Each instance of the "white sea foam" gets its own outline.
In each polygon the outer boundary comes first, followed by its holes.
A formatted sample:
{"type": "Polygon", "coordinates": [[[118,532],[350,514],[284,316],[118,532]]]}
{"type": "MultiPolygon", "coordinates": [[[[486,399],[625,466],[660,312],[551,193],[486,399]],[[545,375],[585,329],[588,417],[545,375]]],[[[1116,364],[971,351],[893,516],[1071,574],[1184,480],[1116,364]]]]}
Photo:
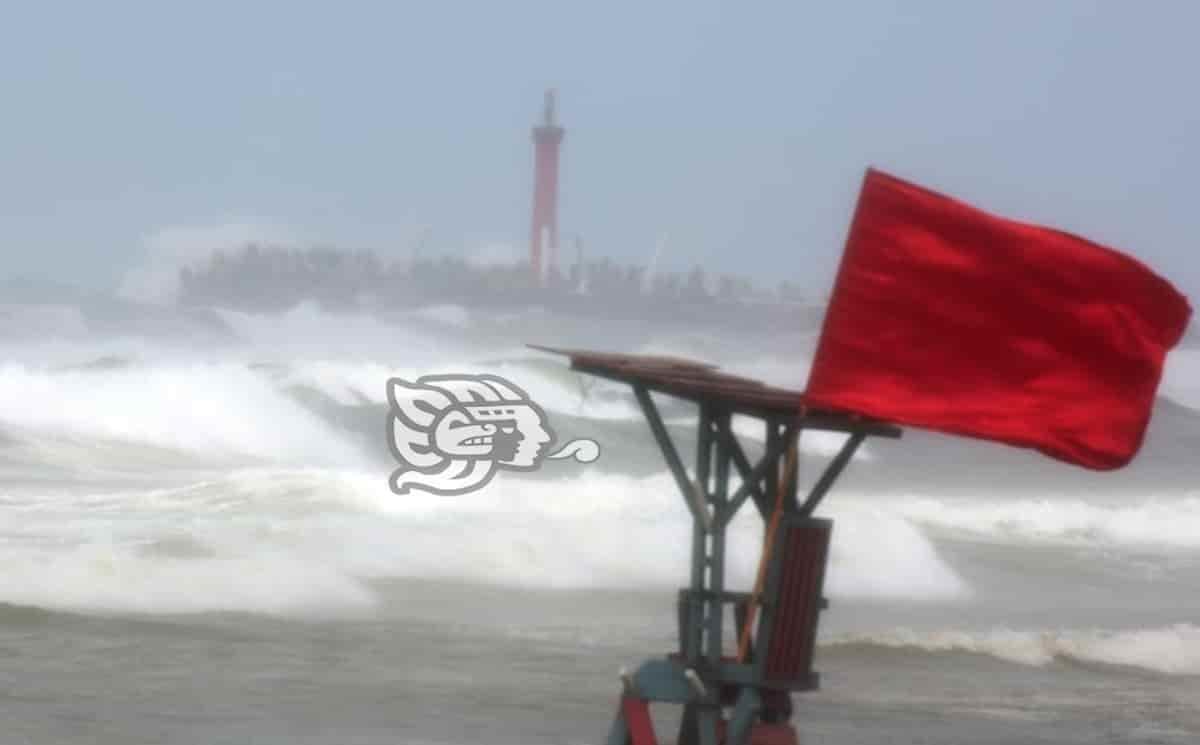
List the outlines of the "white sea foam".
{"type": "Polygon", "coordinates": [[[949,530],[994,541],[1117,545],[1147,549],[1158,548],[1189,549],[1200,548],[1200,496],[1182,496],[1170,498],[1129,500],[1116,504],[1100,504],[1079,499],[1019,499],[984,501],[955,501],[916,497],[891,501],[882,507],[916,524],[949,530]]]}
{"type": "Polygon", "coordinates": [[[1165,627],[1125,630],[1084,629],[1035,631],[1002,629],[981,630],[927,630],[897,629],[875,632],[831,635],[823,639],[825,646],[865,645],[936,652],[963,652],[987,655],[1018,664],[1042,667],[1060,659],[1099,664],[1137,668],[1165,674],[1200,675],[1200,628],[1186,623],[1165,627]]]}
{"type": "MultiPolygon", "coordinates": [[[[284,363],[334,359],[349,362],[371,362],[417,366],[446,365],[488,357],[491,352],[487,339],[467,339],[456,326],[401,318],[385,319],[364,313],[330,313],[311,302],[304,302],[282,314],[264,315],[225,310],[219,311],[220,316],[242,342],[242,355],[255,360],[268,359],[284,363]]],[[[455,311],[447,311],[448,317],[455,315],[455,311]]]]}
{"type": "Polygon", "coordinates": [[[562,414],[598,420],[624,420],[640,418],[641,414],[624,389],[607,383],[589,380],[582,383],[574,376],[548,374],[544,368],[529,365],[517,360],[485,363],[476,361],[453,364],[421,364],[410,366],[390,366],[375,362],[350,362],[334,360],[313,360],[290,364],[280,379],[282,385],[300,385],[315,389],[332,400],[345,405],[368,403],[383,405],[387,402],[387,380],[394,376],[413,383],[427,375],[495,375],[506,378],[526,391],[533,402],[552,414],[562,414]]]}
{"type": "Polygon", "coordinates": [[[215,457],[238,455],[306,463],[361,464],[361,456],[334,429],[275,388],[268,380],[238,364],[179,365],[109,369],[53,371],[10,364],[0,367],[0,424],[10,431],[112,441],[143,443],[158,448],[173,448],[215,457]]]}
{"type": "Polygon", "coordinates": [[[833,500],[823,511],[835,520],[835,539],[831,548],[829,569],[832,591],[845,597],[903,599],[917,602],[931,600],[964,600],[971,597],[972,589],[939,554],[932,542],[918,529],[906,521],[873,508],[833,500]]]}
{"type": "Polygon", "coordinates": [[[387,381],[394,376],[414,381],[424,372],[419,369],[390,366],[374,362],[349,362],[337,360],[312,360],[289,365],[279,379],[282,386],[301,386],[313,389],[341,405],[353,405],[367,403],[382,405],[387,403],[387,381]]]}
{"type": "Polygon", "coordinates": [[[173,558],[161,556],[141,557],[127,547],[96,543],[46,556],[6,557],[0,579],[0,599],[7,603],[73,611],[166,614],[229,611],[283,615],[306,615],[362,613],[374,608],[377,600],[362,581],[328,566],[269,551],[250,551],[238,556],[173,558]]]}
{"type": "MultiPolygon", "coordinates": [[[[187,485],[85,497],[70,490],[50,496],[3,495],[7,512],[0,601],[163,612],[221,608],[286,613],[305,608],[361,610],[372,602],[365,580],[377,577],[447,578],[538,587],[672,587],[685,583],[690,519],[672,480],[665,473],[643,478],[612,473],[603,459],[588,469],[573,463],[560,479],[525,480],[504,472],[480,493],[451,498],[392,495],[379,465],[367,466],[356,442],[302,405],[292,386],[306,386],[341,404],[383,406],[388,376],[415,379],[430,373],[488,373],[509,377],[550,413],[554,426],[566,415],[632,421],[642,417],[624,387],[578,377],[498,337],[481,346],[460,328],[331,315],[307,304],[277,318],[225,312],[243,345],[215,361],[180,357],[143,342],[110,347],[141,361],[118,367],[58,369],[49,364],[84,363],[111,352],[98,340],[29,350],[33,361],[0,365],[0,429],[8,438],[64,444],[114,462],[151,448],[267,462],[272,469],[209,471],[187,485]],[[200,546],[197,555],[144,552],[146,542],[180,540],[200,546]]],[[[827,588],[831,597],[947,601],[970,600],[972,591],[925,533],[952,531],[975,539],[1017,544],[1091,542],[1134,547],[1200,548],[1200,493],[1106,504],[1094,501],[1006,499],[1004,493],[969,501],[913,496],[878,500],[838,492],[820,510],[836,520],[827,588]]],[[[744,353],[737,338],[700,334],[641,349],[730,361],[729,370],[800,388],[807,361],[800,352],[744,353]]],[[[729,579],[734,587],[752,585],[761,541],[761,523],[748,508],[730,530],[729,579]]],[[[827,458],[839,448],[843,435],[806,433],[801,441],[805,454],[827,458]]],[[[762,438],[757,426],[737,420],[738,434],[762,438]]],[[[184,478],[164,466],[163,484],[184,478]]],[[[39,456],[62,458],[66,447],[39,456]]],[[[869,443],[858,457],[872,459],[869,443]]]]}
{"type": "MultiPolygon", "coordinates": [[[[406,554],[394,559],[408,571],[481,581],[552,587],[627,586],[670,586],[685,582],[690,517],[673,481],[666,475],[638,478],[588,471],[568,480],[527,482],[499,477],[481,492],[452,499],[382,494],[372,485],[353,498],[388,514],[406,554]]],[[[969,597],[969,589],[923,535],[902,520],[851,508],[829,512],[836,520],[827,587],[832,597],[903,597],[915,601],[969,597]]],[[[748,507],[730,528],[728,582],[747,588],[753,584],[761,548],[762,524],[748,507]]]]}
{"type": "MultiPolygon", "coordinates": [[[[359,612],[374,602],[365,580],[388,578],[448,579],[531,588],[672,588],[686,584],[690,518],[669,476],[635,478],[586,470],[563,480],[529,481],[499,477],[480,492],[452,498],[390,493],[383,474],[333,469],[242,469],[188,486],[112,494],[64,494],[53,499],[1,494],[11,517],[0,535],[4,540],[0,601],[63,608],[167,613],[218,610],[280,613],[359,612]]],[[[831,598],[905,598],[911,602],[968,597],[969,590],[920,533],[895,518],[833,514],[837,518],[826,588],[831,598]]],[[[751,588],[761,548],[762,522],[748,511],[731,526],[727,578],[731,587],[751,588]]]]}

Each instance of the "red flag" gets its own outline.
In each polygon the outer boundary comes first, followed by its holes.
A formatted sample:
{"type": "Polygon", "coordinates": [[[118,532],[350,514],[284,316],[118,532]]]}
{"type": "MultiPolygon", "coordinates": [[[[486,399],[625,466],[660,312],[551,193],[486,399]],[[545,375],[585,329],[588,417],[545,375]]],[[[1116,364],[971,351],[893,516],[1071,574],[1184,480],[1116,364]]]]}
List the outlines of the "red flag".
{"type": "Polygon", "coordinates": [[[1094,469],[1112,469],[1127,464],[1141,447],[1166,354],[1181,338],[1192,312],[1185,297],[1137,260],[1066,232],[1004,219],[873,169],[867,170],[806,391],[808,405],[847,411],[900,423],[1036,449],[1052,457],[1094,469]]]}

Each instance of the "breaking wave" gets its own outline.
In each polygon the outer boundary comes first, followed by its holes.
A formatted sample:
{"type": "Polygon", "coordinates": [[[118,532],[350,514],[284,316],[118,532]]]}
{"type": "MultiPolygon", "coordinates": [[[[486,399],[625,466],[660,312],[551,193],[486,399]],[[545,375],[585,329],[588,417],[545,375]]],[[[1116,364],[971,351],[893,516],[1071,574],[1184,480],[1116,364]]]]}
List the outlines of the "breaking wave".
{"type": "MultiPolygon", "coordinates": [[[[2,534],[0,602],[82,611],[110,610],[140,613],[174,613],[225,610],[271,613],[359,613],[378,601],[370,581],[395,578],[434,579],[530,588],[671,588],[686,585],[689,518],[670,478],[663,474],[640,478],[604,473],[585,469],[574,478],[546,480],[497,479],[480,492],[453,498],[390,494],[384,474],[328,469],[251,468],[179,487],[19,500],[5,495],[11,517],[2,534]]],[[[969,595],[969,590],[921,533],[899,520],[855,518],[835,528],[826,593],[833,598],[903,597],[909,600],[941,600],[969,595]]],[[[730,532],[728,579],[733,586],[752,587],[761,543],[762,523],[756,516],[736,521],[730,532]]]]}
{"type": "MultiPolygon", "coordinates": [[[[626,387],[574,374],[561,361],[526,349],[498,326],[549,329],[541,340],[562,343],[579,336],[549,313],[529,311],[516,322],[476,317],[460,308],[433,308],[399,319],[333,315],[304,304],[276,317],[221,313],[237,344],[185,353],[141,337],[28,343],[0,369],[0,499],[7,512],[0,536],[0,602],[67,609],[165,613],[229,610],[270,613],[362,612],[378,602],[375,579],[426,578],[542,588],[674,587],[684,583],[690,518],[626,387]],[[551,462],[526,479],[508,472],[478,493],[454,498],[395,496],[388,490],[385,433],[386,379],[436,373],[491,373],[510,378],[547,410],[561,438],[595,437],[602,453],[594,464],[551,462]]],[[[978,593],[937,543],[946,535],[1020,546],[1033,542],[1182,550],[1200,549],[1200,493],[1127,494],[1124,501],[1077,498],[1036,499],[1002,484],[973,499],[839,491],[820,510],[836,520],[827,586],[829,596],[940,604],[971,602],[978,593]]],[[[811,333],[783,341],[735,338],[701,331],[657,341],[645,332],[633,341],[612,330],[596,347],[726,360],[730,371],[797,388],[807,367],[811,333]]],[[[762,522],[747,509],[732,526],[728,573],[731,586],[752,587],[761,542],[762,522]]],[[[933,460],[904,449],[868,445],[858,454],[864,469],[919,473],[933,460]]],[[[826,458],[838,450],[843,436],[808,432],[801,441],[805,454],[826,458]]],[[[663,417],[690,433],[694,424],[690,408],[663,404],[663,417]]],[[[952,489],[971,480],[969,463],[937,477],[952,489]]],[[[739,435],[762,438],[756,424],[734,419],[739,435]]],[[[1173,383],[1183,397],[1191,390],[1188,375],[1176,372],[1173,383]]],[[[1195,420],[1176,416],[1156,423],[1182,430],[1195,420]]],[[[937,447],[914,436],[903,447],[937,447]]]]}
{"type": "Polygon", "coordinates": [[[1200,675],[1200,628],[1187,623],[1163,627],[1128,630],[1102,630],[1096,629],[1033,631],[998,629],[979,631],[922,631],[903,629],[865,633],[831,635],[822,639],[825,647],[869,647],[913,650],[936,653],[959,652],[986,655],[1012,663],[1040,667],[1061,661],[1131,668],[1171,675],[1200,675]]]}
{"type": "Polygon", "coordinates": [[[149,614],[180,614],[214,612],[240,612],[270,615],[343,616],[365,613],[376,607],[376,598],[361,580],[330,567],[267,551],[247,552],[239,556],[192,558],[141,555],[129,549],[100,545],[89,545],[48,557],[7,558],[0,582],[0,597],[7,604],[79,612],[149,614]]]}
{"type": "Polygon", "coordinates": [[[1098,544],[1146,549],[1156,548],[1189,549],[1200,548],[1200,495],[1170,498],[1135,498],[1119,504],[1099,504],[1078,499],[1012,499],[1004,501],[956,501],[922,498],[914,498],[890,505],[889,510],[915,524],[993,541],[1071,544],[1098,544]]]}
{"type": "Polygon", "coordinates": [[[159,449],[175,449],[209,457],[249,456],[299,463],[362,464],[360,454],[340,437],[334,428],[298,404],[255,372],[239,364],[207,364],[137,367],[122,365],[51,371],[14,364],[0,365],[0,425],[11,435],[26,435],[87,441],[136,443],[159,449]]]}

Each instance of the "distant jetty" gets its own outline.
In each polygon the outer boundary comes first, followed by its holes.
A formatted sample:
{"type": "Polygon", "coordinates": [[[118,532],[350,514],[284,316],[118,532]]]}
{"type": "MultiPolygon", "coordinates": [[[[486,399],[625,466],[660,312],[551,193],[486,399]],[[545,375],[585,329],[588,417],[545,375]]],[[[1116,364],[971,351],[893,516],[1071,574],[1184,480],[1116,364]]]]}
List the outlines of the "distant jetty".
{"type": "Polygon", "coordinates": [[[771,291],[755,286],[750,280],[730,275],[709,276],[700,266],[685,274],[659,271],[648,277],[646,267],[620,265],[607,258],[573,264],[566,273],[551,271],[539,282],[526,261],[480,267],[455,256],[387,263],[371,252],[350,253],[327,248],[297,248],[249,243],[236,253],[216,252],[205,263],[180,270],[178,303],[185,306],[218,307],[258,313],[282,312],[303,302],[311,301],[332,312],[369,312],[448,304],[500,309],[539,306],[564,314],[620,320],[695,321],[721,325],[813,321],[820,309],[803,298],[797,286],[785,280],[771,291]]]}

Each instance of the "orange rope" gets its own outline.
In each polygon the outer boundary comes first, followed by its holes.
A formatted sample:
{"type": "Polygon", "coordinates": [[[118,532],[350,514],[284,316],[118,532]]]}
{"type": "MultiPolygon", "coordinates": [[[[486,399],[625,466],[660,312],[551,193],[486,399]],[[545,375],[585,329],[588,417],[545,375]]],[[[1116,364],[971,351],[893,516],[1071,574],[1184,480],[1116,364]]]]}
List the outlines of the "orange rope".
{"type": "Polygon", "coordinates": [[[740,633],[737,658],[739,663],[745,662],[749,649],[750,633],[754,623],[757,609],[761,602],[761,596],[765,583],[767,569],[773,549],[776,532],[783,513],[784,494],[796,471],[798,432],[790,444],[784,471],[785,475],[778,488],[775,505],[768,525],[754,589],[750,601],[744,625],[740,633]]]}

